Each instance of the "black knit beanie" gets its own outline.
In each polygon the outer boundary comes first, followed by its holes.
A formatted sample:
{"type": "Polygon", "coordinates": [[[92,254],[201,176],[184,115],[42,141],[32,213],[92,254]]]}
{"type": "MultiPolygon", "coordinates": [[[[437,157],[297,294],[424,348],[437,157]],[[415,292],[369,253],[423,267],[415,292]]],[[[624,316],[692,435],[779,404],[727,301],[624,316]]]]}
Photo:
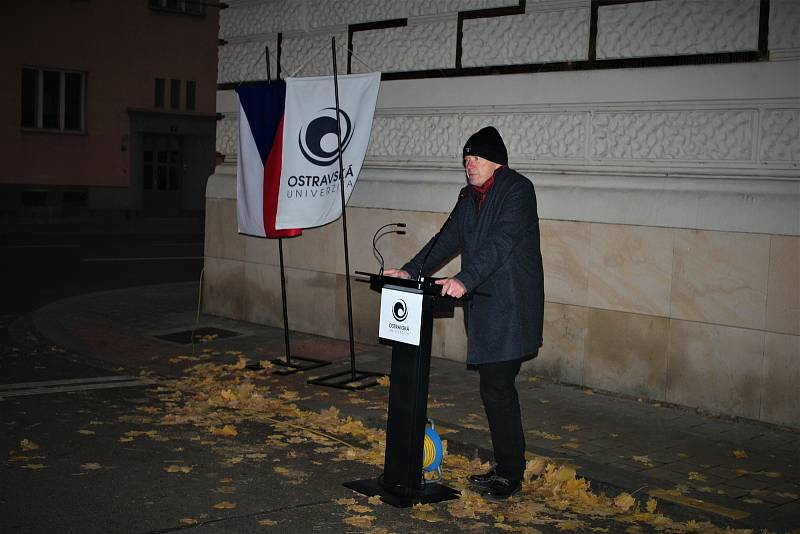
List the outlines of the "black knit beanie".
{"type": "Polygon", "coordinates": [[[474,134],[469,138],[464,146],[462,160],[467,156],[478,156],[501,165],[508,165],[508,156],[506,147],[498,131],[493,126],[488,126],[483,128],[474,134]]]}

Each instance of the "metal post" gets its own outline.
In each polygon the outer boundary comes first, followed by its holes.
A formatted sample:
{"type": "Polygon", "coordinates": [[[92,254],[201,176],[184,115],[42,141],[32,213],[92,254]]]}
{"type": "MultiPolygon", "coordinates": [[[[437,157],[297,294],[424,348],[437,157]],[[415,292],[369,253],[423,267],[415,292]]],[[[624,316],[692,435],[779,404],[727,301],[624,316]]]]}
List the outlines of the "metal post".
{"type": "Polygon", "coordinates": [[[308,380],[308,383],[350,390],[363,389],[379,384],[376,379],[366,383],[356,383],[368,377],[382,377],[385,373],[380,373],[356,370],[352,310],[351,283],[350,279],[348,241],[347,231],[345,189],[343,162],[343,154],[341,132],[339,95],[337,65],[335,37],[332,38],[333,72],[334,82],[337,131],[340,191],[342,214],[346,285],[347,297],[348,327],[350,355],[350,370],[323,377],[308,380]],[[343,376],[349,374],[348,378],[330,383],[331,379],[343,376]]]}

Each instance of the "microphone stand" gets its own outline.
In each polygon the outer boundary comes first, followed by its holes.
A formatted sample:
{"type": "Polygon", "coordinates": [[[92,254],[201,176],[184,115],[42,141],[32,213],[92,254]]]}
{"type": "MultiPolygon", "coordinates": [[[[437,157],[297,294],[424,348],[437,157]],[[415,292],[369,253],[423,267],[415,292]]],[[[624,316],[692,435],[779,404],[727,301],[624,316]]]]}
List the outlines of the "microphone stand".
{"type": "Polygon", "coordinates": [[[376,243],[379,238],[391,233],[396,233],[400,235],[405,235],[405,230],[391,230],[379,235],[378,235],[383,229],[394,226],[402,228],[406,227],[406,223],[390,223],[380,227],[373,236],[372,244],[373,250],[373,254],[378,256],[380,266],[379,275],[383,275],[385,263],[382,255],[377,248],[376,243]]]}

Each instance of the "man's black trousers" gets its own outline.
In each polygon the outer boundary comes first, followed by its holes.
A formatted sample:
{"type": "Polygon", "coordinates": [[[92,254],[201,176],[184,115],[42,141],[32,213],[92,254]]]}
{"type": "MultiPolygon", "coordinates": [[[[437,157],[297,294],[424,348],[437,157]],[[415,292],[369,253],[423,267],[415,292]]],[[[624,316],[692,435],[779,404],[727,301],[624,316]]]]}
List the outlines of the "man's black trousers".
{"type": "Polygon", "coordinates": [[[515,386],[515,379],[524,360],[519,359],[510,361],[477,365],[480,378],[480,393],[489,424],[496,465],[497,475],[513,480],[522,480],[525,467],[525,441],[518,395],[515,386]]]}

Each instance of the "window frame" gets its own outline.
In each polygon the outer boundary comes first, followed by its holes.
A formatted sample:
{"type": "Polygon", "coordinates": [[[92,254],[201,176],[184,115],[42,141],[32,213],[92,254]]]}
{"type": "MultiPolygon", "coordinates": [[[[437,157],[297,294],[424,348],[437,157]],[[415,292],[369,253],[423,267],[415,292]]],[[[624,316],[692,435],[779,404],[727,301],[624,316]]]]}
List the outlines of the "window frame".
{"type": "Polygon", "coordinates": [[[23,65],[20,70],[20,127],[22,131],[33,132],[73,134],[83,134],[87,132],[86,124],[88,72],[79,70],[27,65],[23,65]],[[58,73],[58,128],[44,127],[44,72],[53,72],[58,73]],[[80,104],[79,121],[79,129],[66,129],[66,122],[67,114],[66,107],[67,103],[66,92],[66,74],[74,74],[79,76],[80,82],[80,94],[78,100],[80,104]],[[23,124],[23,102],[27,96],[22,93],[22,81],[26,70],[35,71],[35,92],[33,96],[35,108],[34,113],[34,125],[23,124]]]}
{"type": "Polygon", "coordinates": [[[181,110],[181,92],[182,80],[178,79],[170,79],[170,89],[169,110],[181,110]]]}
{"type": "Polygon", "coordinates": [[[173,0],[177,7],[168,7],[168,0],[148,0],[148,6],[150,10],[161,12],[184,15],[195,17],[206,17],[206,1],[202,0],[173,0]],[[190,5],[198,7],[197,11],[192,11],[186,8],[190,5]]]}
{"type": "Polygon", "coordinates": [[[166,78],[156,77],[154,83],[154,108],[159,109],[165,109],[166,105],[166,78]]]}
{"type": "Polygon", "coordinates": [[[192,80],[185,80],[185,109],[188,111],[196,111],[197,89],[197,82],[192,80]]]}

